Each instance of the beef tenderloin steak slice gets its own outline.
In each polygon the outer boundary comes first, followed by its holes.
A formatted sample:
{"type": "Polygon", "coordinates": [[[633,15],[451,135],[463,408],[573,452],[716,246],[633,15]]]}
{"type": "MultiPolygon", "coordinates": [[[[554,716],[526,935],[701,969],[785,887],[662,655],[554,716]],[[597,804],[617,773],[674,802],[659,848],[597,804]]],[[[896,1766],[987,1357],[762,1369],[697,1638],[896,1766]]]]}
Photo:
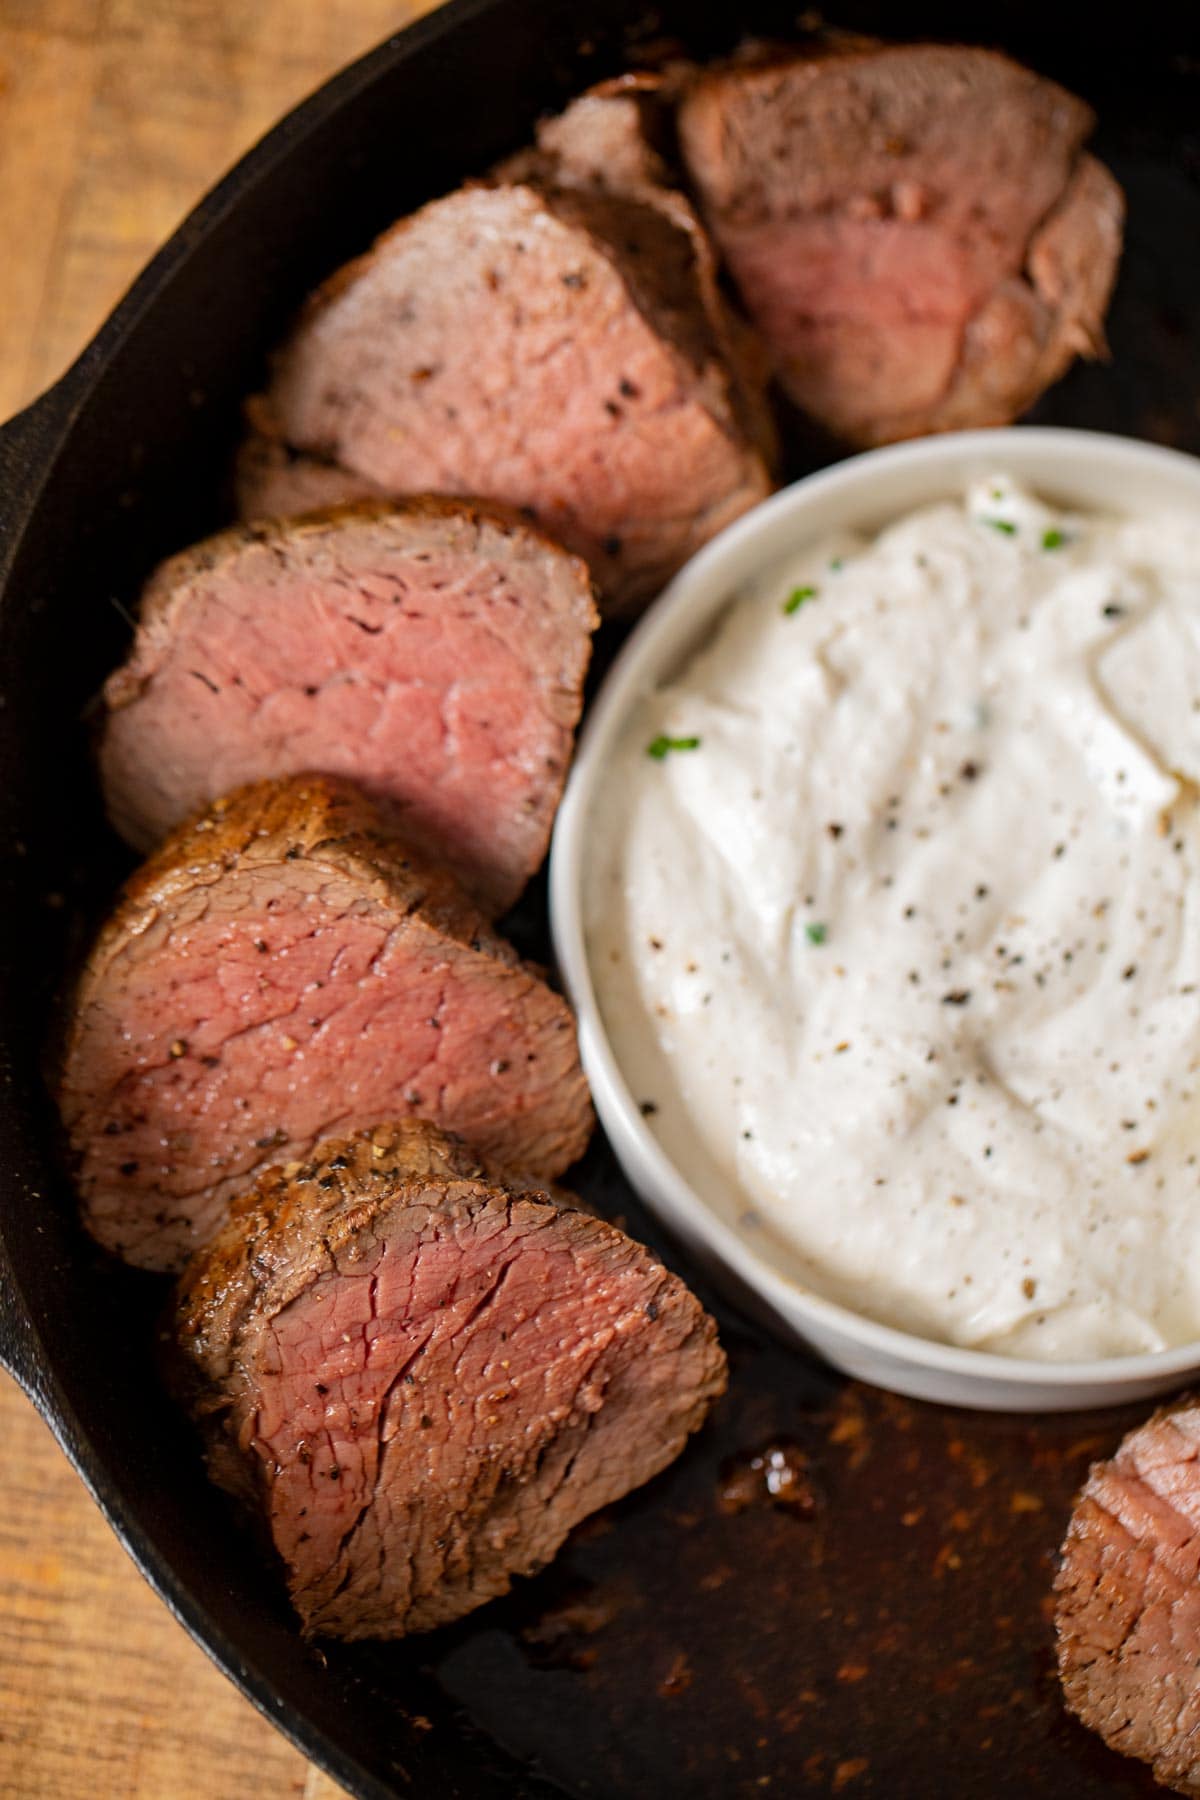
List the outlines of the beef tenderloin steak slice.
{"type": "Polygon", "coordinates": [[[628,605],[649,598],[695,549],[770,490],[764,457],[744,428],[736,385],[699,287],[692,238],[658,205],[633,196],[540,187],[532,181],[469,186],[425,206],[385,234],[368,254],[340,272],[314,297],[278,356],[264,408],[285,444],[369,479],[388,491],[483,495],[526,509],[557,539],[587,559],[607,604],[628,605]]]}
{"type": "Polygon", "coordinates": [[[193,1260],[180,1289],[177,1318],[185,1398],[207,1433],[213,1477],[263,1511],[306,1634],[342,1638],[395,1637],[455,1620],[547,1563],[579,1520],[647,1480],[675,1458],[725,1385],[725,1363],[713,1324],[683,1283],[619,1230],[548,1195],[499,1180],[429,1126],[412,1120],[320,1146],[310,1158],[262,1174],[213,1244],[193,1260]]]}
{"type": "Polygon", "coordinates": [[[1058,1664],[1067,1706],[1115,1750],[1149,1763],[1158,1781],[1184,1794],[1200,1794],[1200,1404],[1193,1395],[1161,1411],[1125,1438],[1113,1459],[1093,1465],[1071,1518],[1055,1585],[1058,1664]]]}
{"type": "Polygon", "coordinates": [[[767,339],[783,386],[797,404],[845,440],[864,446],[948,428],[1007,423],[1027,408],[1075,359],[1103,351],[1103,322],[1120,255],[1124,199],[1111,174],[1081,149],[1095,122],[1088,106],[1059,86],[989,50],[942,45],[858,44],[731,65],[700,76],[680,105],[680,140],[703,210],[751,316],[767,339]]]}
{"type": "MultiPolygon", "coordinates": [[[[601,193],[657,209],[690,243],[692,290],[684,293],[685,308],[701,307],[731,374],[730,401],[739,427],[770,467],[778,450],[774,420],[766,397],[771,368],[759,337],[724,299],[713,246],[690,199],[682,192],[665,150],[673,134],[673,109],[682,71],[667,73],[636,71],[599,83],[537,126],[535,144],[504,160],[490,178],[501,185],[531,185],[544,193],[562,189],[601,193]]],[[[239,517],[291,516],[317,507],[386,493],[380,484],[331,460],[295,450],[285,443],[267,397],[259,394],[247,402],[248,433],[236,457],[235,484],[239,517]]]]}
{"type": "Polygon", "coordinates": [[[132,1264],[174,1270],[222,1224],[229,1202],[262,1166],[307,1153],[333,1131],[417,1113],[455,1130],[485,1154],[550,1180],[577,1158],[590,1136],[592,1116],[569,1009],[490,927],[450,877],[426,867],[384,830],[371,803],[348,783],[320,776],[254,784],[237,792],[173,835],[133,878],[90,954],[76,991],[60,1081],[60,1108],[74,1157],[84,1222],[100,1243],[132,1264]]]}
{"type": "Polygon", "coordinates": [[[109,815],[127,840],[145,851],[198,806],[252,779],[319,770],[350,777],[394,811],[407,842],[449,869],[496,914],[511,906],[544,858],[572,747],[596,617],[587,567],[515,515],[461,501],[425,498],[401,503],[375,502],[223,532],[162,564],[145,587],[132,655],[106,683],[100,766],[109,815]]]}
{"type": "MultiPolygon", "coordinates": [[[[545,118],[538,125],[535,143],[501,162],[489,178],[500,184],[599,191],[662,207],[678,227],[694,235],[702,301],[716,329],[736,344],[741,328],[714,283],[715,258],[695,209],[672,181],[660,147],[667,101],[662,77],[646,73],[622,76],[603,82],[572,101],[561,114],[545,118]]],[[[255,395],[245,406],[249,429],[236,459],[235,484],[239,516],[246,519],[297,514],[326,505],[387,493],[378,483],[333,461],[298,451],[285,443],[267,396],[255,395]]],[[[748,380],[754,383],[763,415],[756,432],[766,455],[774,452],[773,428],[765,408],[766,365],[754,365],[748,380]]]]}

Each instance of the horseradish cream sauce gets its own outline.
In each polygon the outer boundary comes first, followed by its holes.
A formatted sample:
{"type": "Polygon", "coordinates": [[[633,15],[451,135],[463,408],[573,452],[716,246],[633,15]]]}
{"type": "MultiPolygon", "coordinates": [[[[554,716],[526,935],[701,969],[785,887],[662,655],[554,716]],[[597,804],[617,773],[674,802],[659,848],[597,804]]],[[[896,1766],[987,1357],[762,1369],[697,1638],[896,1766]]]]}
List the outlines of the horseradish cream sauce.
{"type": "Polygon", "coordinates": [[[616,1057],[650,1127],[693,1186],[786,1275],[883,1322],[956,1344],[1055,1361],[1149,1351],[1200,1338],[1200,652],[1200,522],[1179,516],[1122,519],[1066,515],[999,477],[897,522],[873,541],[820,542],[735,597],[707,642],[630,718],[599,804],[585,889],[590,965],[616,1057]]]}

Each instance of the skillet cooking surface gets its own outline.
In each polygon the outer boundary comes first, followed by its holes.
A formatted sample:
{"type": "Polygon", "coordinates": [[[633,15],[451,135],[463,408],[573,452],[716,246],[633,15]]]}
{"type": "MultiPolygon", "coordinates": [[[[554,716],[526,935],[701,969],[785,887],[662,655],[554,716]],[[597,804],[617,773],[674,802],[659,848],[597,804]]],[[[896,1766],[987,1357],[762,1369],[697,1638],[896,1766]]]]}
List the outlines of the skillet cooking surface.
{"type": "MultiPolygon", "coordinates": [[[[457,1627],[404,1645],[311,1648],[301,1645],[278,1587],[205,1479],[191,1434],[161,1397],[151,1369],[160,1284],[110,1267],[80,1236],[37,1060],[53,990],[127,866],[100,823],[79,718],[127,635],[119,610],[154,560],[217,524],[238,406],[289,310],[309,286],[398,214],[523,141],[537,113],[623,62],[623,31],[676,32],[697,53],[719,48],[727,7],[667,3],[649,22],[626,0],[579,9],[538,0],[459,0],[326,88],[229,178],[170,244],[60,389],[0,437],[0,754],[0,978],[0,1165],[5,1172],[0,1340],[129,1546],[169,1603],[262,1708],[357,1794],[750,1796],[765,1793],[1075,1797],[1158,1792],[1146,1771],[1113,1755],[1063,1714],[1054,1677],[1046,1597],[1072,1496],[1088,1464],[1148,1410],[1020,1420],[920,1406],[845,1382],[768,1339],[696,1283],[718,1313],[734,1376],[712,1425],[671,1471],[579,1530],[551,1570],[457,1627]],[[785,1504],[772,1500],[750,1459],[773,1446],[793,1476],[785,1504]]],[[[1124,184],[1131,204],[1126,259],[1111,319],[1112,365],[1075,370],[1035,411],[1038,421],[1124,431],[1200,452],[1200,414],[1192,372],[1200,349],[1200,60],[1134,47],[1082,10],[1044,30],[1038,6],[1005,9],[1006,48],[1085,94],[1101,112],[1096,147],[1124,184]]],[[[580,1191],[693,1274],[642,1212],[599,1141],[579,1172],[580,1191]]],[[[963,35],[958,8],[861,6],[838,12],[838,23],[899,35],[963,35]]],[[[521,947],[548,954],[540,893],[513,922],[521,947]]],[[[786,32],[791,11],[769,0],[737,9],[738,24],[786,32]]],[[[787,474],[799,474],[819,453],[797,437],[787,474]]]]}

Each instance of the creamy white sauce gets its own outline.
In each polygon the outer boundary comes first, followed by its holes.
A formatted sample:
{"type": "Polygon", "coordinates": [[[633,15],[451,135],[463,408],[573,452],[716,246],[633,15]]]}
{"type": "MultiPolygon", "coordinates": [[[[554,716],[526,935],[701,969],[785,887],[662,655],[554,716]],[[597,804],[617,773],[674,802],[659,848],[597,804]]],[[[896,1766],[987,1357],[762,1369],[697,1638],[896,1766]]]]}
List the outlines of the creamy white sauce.
{"type": "Polygon", "coordinates": [[[885,1322],[952,1343],[1051,1360],[1162,1349],[1200,1337],[1200,759],[1200,522],[1177,515],[1123,520],[1062,514],[1000,477],[897,523],[872,542],[820,542],[733,599],[714,636],[632,718],[605,784],[587,882],[589,960],[615,1053],[650,1126],[696,1188],[782,1270],[809,1287],[885,1322]],[[659,737],[700,743],[647,754],[659,737]]]}

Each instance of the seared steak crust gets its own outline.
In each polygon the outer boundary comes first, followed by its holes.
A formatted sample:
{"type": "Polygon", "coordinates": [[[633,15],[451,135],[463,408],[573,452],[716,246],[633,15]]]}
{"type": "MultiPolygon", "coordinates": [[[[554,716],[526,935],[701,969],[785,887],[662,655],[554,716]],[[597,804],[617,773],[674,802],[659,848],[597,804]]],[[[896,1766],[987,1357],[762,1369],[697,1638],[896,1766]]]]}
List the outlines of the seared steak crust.
{"type": "Polygon", "coordinates": [[[447,866],[496,913],[512,904],[543,859],[570,755],[596,616],[587,568],[514,514],[462,501],[425,497],[398,504],[376,501],[315,513],[295,522],[236,527],[171,558],[148,581],[132,655],[105,685],[108,713],[99,757],[110,816],[127,839],[144,850],[198,806],[248,780],[318,769],[352,778],[395,811],[406,841],[447,866]]]}
{"type": "Polygon", "coordinates": [[[315,776],[252,785],[231,795],[175,833],[132,879],[92,950],[77,989],[60,1084],[60,1106],[74,1155],[85,1224],[105,1247],[142,1267],[176,1268],[222,1224],[229,1201],[262,1166],[309,1152],[331,1129],[363,1127],[382,1116],[426,1115],[460,1132],[483,1152],[550,1180],[583,1152],[593,1120],[569,1009],[491,928],[451,878],[422,864],[385,831],[372,804],[346,782],[315,776]]]}
{"type": "Polygon", "coordinates": [[[1115,1750],[1150,1763],[1158,1780],[1184,1794],[1200,1794],[1200,1404],[1190,1396],[1162,1410],[1125,1438],[1113,1460],[1093,1465],[1070,1522],[1055,1588],[1059,1670],[1067,1705],[1115,1750]]]}
{"type": "Polygon", "coordinates": [[[546,1563],[578,1520],[649,1478],[675,1457],[725,1384],[725,1363],[711,1322],[681,1282],[617,1229],[549,1196],[491,1176],[463,1148],[417,1120],[321,1145],[308,1160],[264,1172],[208,1251],[195,1257],[179,1290],[177,1320],[184,1396],[207,1433],[213,1477],[263,1510],[306,1633],[351,1638],[397,1636],[454,1620],[546,1563]]]}
{"type": "Polygon", "coordinates": [[[773,353],[780,380],[795,402],[849,442],[871,444],[948,428],[1006,423],[1023,411],[1076,357],[1103,351],[1103,322],[1120,252],[1124,200],[1108,171],[1081,151],[1094,122],[1089,107],[1057,85],[989,50],[945,45],[888,46],[858,41],[852,47],[744,61],[700,75],[680,108],[680,140],[706,218],[751,314],[773,353]]]}

